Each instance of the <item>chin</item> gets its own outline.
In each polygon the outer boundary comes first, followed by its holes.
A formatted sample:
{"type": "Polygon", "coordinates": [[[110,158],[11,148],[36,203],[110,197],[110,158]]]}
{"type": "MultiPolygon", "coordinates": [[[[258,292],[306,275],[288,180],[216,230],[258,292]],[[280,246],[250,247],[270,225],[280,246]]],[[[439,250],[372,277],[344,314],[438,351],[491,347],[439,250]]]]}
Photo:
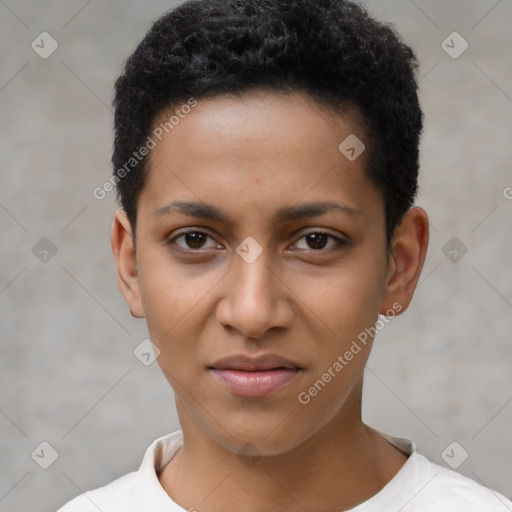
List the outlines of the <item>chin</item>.
{"type": "Polygon", "coordinates": [[[215,441],[226,449],[235,453],[251,456],[275,456],[284,454],[291,451],[309,438],[314,432],[309,434],[303,422],[299,422],[302,428],[298,428],[297,420],[293,418],[293,414],[267,415],[260,412],[253,415],[243,415],[237,414],[236,418],[228,419],[228,414],[224,415],[225,420],[222,425],[216,424],[207,426],[207,432],[215,441]]]}

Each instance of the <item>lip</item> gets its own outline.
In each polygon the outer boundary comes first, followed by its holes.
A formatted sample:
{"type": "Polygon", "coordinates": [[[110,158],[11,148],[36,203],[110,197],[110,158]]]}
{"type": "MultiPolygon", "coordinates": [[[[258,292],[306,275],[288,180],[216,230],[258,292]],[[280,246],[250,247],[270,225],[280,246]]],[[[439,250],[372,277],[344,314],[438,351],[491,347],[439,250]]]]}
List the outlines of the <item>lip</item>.
{"type": "Polygon", "coordinates": [[[276,355],[267,355],[255,358],[248,357],[244,355],[238,355],[219,360],[208,368],[230,392],[237,396],[245,398],[259,398],[266,397],[289,384],[303,369],[289,360],[276,355]]]}
{"type": "Polygon", "coordinates": [[[233,355],[219,360],[209,366],[210,368],[224,370],[258,371],[271,370],[279,368],[296,369],[300,369],[300,366],[285,358],[274,354],[269,354],[256,357],[250,357],[243,354],[233,355]]]}

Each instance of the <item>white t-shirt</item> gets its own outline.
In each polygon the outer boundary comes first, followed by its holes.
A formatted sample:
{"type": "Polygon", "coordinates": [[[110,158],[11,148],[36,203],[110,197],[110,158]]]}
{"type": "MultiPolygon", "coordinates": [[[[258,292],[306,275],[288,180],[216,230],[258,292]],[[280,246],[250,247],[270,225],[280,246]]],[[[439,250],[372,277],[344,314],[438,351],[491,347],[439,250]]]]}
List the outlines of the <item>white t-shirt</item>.
{"type": "MultiPolygon", "coordinates": [[[[394,477],[381,491],[365,502],[353,508],[351,512],[512,512],[512,502],[500,494],[485,487],[462,475],[432,463],[416,452],[415,444],[407,440],[395,438],[383,434],[386,439],[408,456],[408,460],[394,477]]],[[[178,430],[154,441],[147,450],[138,471],[122,476],[106,486],[81,494],[56,512],[147,512],[184,512],[185,510],[174,502],[165,491],[158,480],[157,472],[171,460],[183,443],[182,431],[178,430]]]]}

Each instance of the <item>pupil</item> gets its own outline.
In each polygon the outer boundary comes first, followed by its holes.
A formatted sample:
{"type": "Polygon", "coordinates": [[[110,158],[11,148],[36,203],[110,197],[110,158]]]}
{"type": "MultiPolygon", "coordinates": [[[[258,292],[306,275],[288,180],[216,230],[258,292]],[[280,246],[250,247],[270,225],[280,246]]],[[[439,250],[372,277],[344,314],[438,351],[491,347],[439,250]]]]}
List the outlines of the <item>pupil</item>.
{"type": "Polygon", "coordinates": [[[195,233],[188,233],[185,235],[186,239],[187,245],[192,248],[200,248],[204,243],[205,239],[205,235],[201,233],[193,232],[195,233]]]}
{"type": "Polygon", "coordinates": [[[311,248],[316,249],[320,249],[324,248],[327,242],[327,235],[320,233],[313,233],[315,234],[311,234],[307,235],[307,238],[308,244],[311,248]]]}

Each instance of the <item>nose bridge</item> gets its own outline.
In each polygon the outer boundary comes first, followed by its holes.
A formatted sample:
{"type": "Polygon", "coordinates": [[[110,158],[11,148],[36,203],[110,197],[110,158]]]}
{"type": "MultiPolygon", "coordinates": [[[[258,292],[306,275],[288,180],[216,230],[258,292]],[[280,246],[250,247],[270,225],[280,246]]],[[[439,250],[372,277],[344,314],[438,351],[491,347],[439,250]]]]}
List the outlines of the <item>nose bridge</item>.
{"type": "Polygon", "coordinates": [[[280,303],[286,298],[281,296],[279,282],[271,270],[272,263],[270,254],[263,251],[255,259],[245,258],[243,252],[235,255],[235,259],[226,290],[223,299],[223,303],[220,309],[219,320],[222,324],[235,328],[246,336],[256,338],[260,336],[269,329],[276,326],[283,326],[290,320],[290,316],[285,312],[286,306],[280,303]]]}
{"type": "Polygon", "coordinates": [[[271,262],[268,253],[263,252],[253,261],[244,259],[243,257],[237,257],[234,266],[232,292],[237,304],[241,305],[245,309],[263,312],[270,307],[274,299],[273,286],[274,277],[270,269],[271,262]]]}

